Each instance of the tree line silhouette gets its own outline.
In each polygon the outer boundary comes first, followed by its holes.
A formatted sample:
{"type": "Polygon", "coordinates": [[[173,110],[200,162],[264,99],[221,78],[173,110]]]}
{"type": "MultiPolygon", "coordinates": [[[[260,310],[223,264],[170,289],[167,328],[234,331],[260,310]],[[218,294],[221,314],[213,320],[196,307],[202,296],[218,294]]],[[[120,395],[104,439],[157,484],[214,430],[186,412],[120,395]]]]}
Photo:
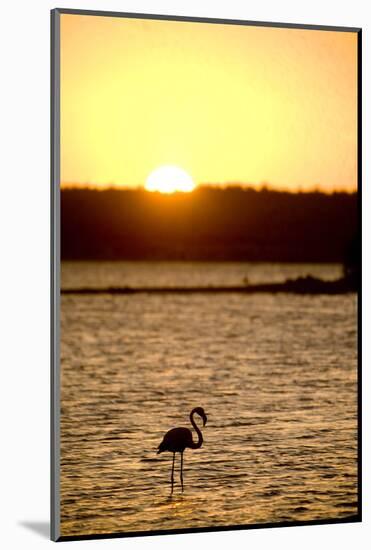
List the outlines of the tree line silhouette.
{"type": "Polygon", "coordinates": [[[98,190],[83,188],[62,189],[61,194],[61,260],[197,260],[305,262],[343,262],[354,243],[357,227],[357,193],[342,193],[325,194],[320,192],[294,193],[264,189],[259,191],[252,188],[232,187],[221,188],[204,186],[190,193],[177,193],[170,195],[151,193],[141,189],[118,189],[98,190]]]}

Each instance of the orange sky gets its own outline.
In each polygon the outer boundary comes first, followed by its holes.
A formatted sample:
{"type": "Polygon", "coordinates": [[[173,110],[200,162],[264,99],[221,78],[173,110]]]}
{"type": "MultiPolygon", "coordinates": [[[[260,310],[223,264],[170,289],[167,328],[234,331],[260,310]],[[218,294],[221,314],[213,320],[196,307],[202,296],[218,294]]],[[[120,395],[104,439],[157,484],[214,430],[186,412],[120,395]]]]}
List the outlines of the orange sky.
{"type": "Polygon", "coordinates": [[[354,190],[357,184],[357,37],[356,33],[208,24],[192,22],[147,20],[61,14],[61,180],[63,184],[139,186],[144,184],[149,173],[161,165],[176,165],[187,171],[197,183],[220,183],[237,182],[258,185],[264,182],[274,187],[310,189],[316,186],[324,190],[341,189],[354,190]]]}

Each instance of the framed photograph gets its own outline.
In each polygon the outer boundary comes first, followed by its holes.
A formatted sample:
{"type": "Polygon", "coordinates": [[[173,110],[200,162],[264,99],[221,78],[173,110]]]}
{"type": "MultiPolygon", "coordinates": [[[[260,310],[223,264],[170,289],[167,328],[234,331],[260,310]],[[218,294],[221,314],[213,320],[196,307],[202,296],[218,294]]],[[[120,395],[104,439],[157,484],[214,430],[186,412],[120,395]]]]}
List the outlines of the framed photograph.
{"type": "Polygon", "coordinates": [[[51,208],[52,212],[51,513],[53,541],[361,521],[360,359],[361,339],[361,29],[156,15],[57,9],[52,10],[51,208]]]}

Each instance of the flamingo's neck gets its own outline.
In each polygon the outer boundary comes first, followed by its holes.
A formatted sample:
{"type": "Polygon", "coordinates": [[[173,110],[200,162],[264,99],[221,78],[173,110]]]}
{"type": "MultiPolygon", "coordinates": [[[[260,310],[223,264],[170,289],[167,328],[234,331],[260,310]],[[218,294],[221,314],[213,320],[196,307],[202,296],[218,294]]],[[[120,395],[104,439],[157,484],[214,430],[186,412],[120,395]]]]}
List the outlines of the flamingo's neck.
{"type": "Polygon", "coordinates": [[[194,412],[192,411],[190,415],[190,419],[191,423],[195,430],[198,436],[198,441],[196,442],[192,442],[191,448],[193,449],[197,449],[201,447],[203,442],[203,437],[201,432],[196,423],[194,419],[194,412]]]}

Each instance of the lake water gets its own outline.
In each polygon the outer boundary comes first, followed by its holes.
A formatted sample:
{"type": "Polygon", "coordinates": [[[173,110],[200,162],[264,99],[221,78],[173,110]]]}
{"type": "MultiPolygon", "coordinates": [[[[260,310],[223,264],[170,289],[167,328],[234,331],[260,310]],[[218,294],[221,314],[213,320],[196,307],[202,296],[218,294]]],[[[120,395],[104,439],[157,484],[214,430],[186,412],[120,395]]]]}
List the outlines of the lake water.
{"type": "MultiPolygon", "coordinates": [[[[237,293],[208,295],[63,295],[61,299],[61,535],[75,535],[236,525],[345,518],[357,513],[357,307],[356,294],[336,296],[317,295],[263,294],[242,295],[237,293]],[[181,494],[177,461],[175,493],[170,499],[171,453],[155,454],[166,430],[181,425],[191,427],[188,414],[194,406],[203,406],[208,416],[202,449],[184,451],[185,492],[181,494]]],[[[335,278],[342,272],[340,266],[300,266],[272,264],[90,263],[65,263],[62,268],[62,287],[126,285],[141,286],[237,284],[246,276],[250,282],[274,281],[305,274],[335,278]]]]}

